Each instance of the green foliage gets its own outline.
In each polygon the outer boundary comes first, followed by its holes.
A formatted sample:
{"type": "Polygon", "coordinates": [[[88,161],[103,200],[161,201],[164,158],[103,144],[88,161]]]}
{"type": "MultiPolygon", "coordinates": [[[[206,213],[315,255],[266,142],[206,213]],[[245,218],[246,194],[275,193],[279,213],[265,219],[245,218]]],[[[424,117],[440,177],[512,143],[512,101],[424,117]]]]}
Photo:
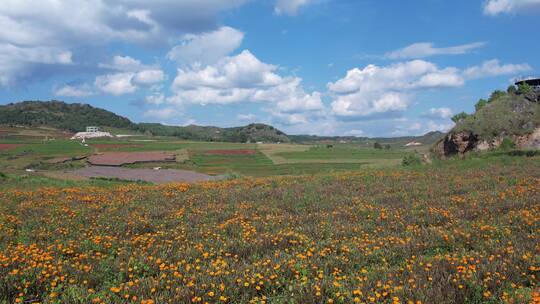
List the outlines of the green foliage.
{"type": "Polygon", "coordinates": [[[486,105],[489,104],[487,103],[489,102],[484,99],[480,99],[475,106],[475,110],[478,111],[486,105]]]}
{"type": "Polygon", "coordinates": [[[373,146],[375,150],[376,149],[383,149],[383,147],[379,142],[375,142],[373,146]]]}
{"type": "Polygon", "coordinates": [[[515,148],[515,144],[510,138],[506,137],[505,137],[498,148],[504,151],[506,151],[511,150],[515,148]]]}
{"type": "Polygon", "coordinates": [[[499,90],[495,90],[490,96],[488,100],[488,102],[492,102],[500,98],[507,96],[507,93],[503,91],[499,90]]]}
{"type": "Polygon", "coordinates": [[[515,85],[510,85],[507,89],[507,93],[511,95],[513,95],[517,94],[517,90],[515,85]]]}
{"type": "Polygon", "coordinates": [[[391,145],[387,144],[383,146],[385,147],[384,148],[387,150],[391,149],[391,145]]]}
{"type": "Polygon", "coordinates": [[[518,85],[518,88],[517,93],[521,95],[530,93],[532,90],[531,86],[529,84],[525,83],[522,83],[518,85]]]}
{"type": "Polygon", "coordinates": [[[469,117],[469,114],[465,113],[464,111],[453,116],[451,119],[454,123],[456,123],[460,122],[464,120],[468,117],[469,117]]]}
{"type": "Polygon", "coordinates": [[[84,104],[68,104],[63,102],[57,101],[39,102],[41,101],[27,101],[23,102],[0,106],[0,124],[9,125],[46,126],[74,132],[84,131],[86,126],[93,125],[105,127],[126,128],[131,128],[135,126],[129,119],[117,115],[111,112],[84,104]]]}
{"type": "Polygon", "coordinates": [[[417,153],[413,153],[406,155],[402,160],[402,165],[405,166],[414,166],[421,165],[422,163],[422,161],[420,157],[417,153]]]}

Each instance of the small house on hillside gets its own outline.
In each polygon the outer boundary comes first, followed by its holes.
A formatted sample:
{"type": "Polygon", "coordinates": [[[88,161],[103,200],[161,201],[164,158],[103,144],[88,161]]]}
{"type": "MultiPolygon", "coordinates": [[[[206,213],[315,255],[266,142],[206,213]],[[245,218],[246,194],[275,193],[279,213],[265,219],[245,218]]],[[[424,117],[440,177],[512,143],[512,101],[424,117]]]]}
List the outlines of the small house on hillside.
{"type": "Polygon", "coordinates": [[[86,132],[91,133],[100,132],[100,128],[96,126],[87,126],[86,128],[86,132]]]}

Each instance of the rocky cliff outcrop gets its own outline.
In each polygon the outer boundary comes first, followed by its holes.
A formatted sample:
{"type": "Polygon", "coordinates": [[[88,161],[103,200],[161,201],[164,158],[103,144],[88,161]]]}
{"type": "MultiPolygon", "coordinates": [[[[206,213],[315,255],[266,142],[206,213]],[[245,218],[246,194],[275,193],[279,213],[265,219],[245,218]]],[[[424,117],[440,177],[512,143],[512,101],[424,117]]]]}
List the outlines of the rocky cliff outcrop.
{"type": "Polygon", "coordinates": [[[432,152],[440,157],[447,157],[455,155],[462,155],[470,151],[484,151],[499,148],[505,139],[512,141],[516,148],[523,149],[540,148],[540,90],[534,90],[524,94],[517,94],[511,93],[505,94],[491,101],[476,112],[460,121],[446,136],[434,145],[432,152]]]}
{"type": "Polygon", "coordinates": [[[434,151],[437,155],[442,156],[450,156],[458,154],[463,154],[476,148],[478,141],[478,137],[470,132],[461,132],[456,134],[450,133],[435,145],[434,151]]]}
{"type": "MultiPolygon", "coordinates": [[[[447,134],[444,138],[436,144],[432,150],[435,154],[441,157],[447,157],[457,155],[462,155],[470,151],[485,151],[499,148],[503,141],[503,136],[497,137],[490,140],[480,140],[478,136],[470,132],[461,132],[455,134],[451,133],[447,134]]],[[[529,134],[508,136],[518,149],[540,149],[540,126],[535,131],[529,134]]]]}

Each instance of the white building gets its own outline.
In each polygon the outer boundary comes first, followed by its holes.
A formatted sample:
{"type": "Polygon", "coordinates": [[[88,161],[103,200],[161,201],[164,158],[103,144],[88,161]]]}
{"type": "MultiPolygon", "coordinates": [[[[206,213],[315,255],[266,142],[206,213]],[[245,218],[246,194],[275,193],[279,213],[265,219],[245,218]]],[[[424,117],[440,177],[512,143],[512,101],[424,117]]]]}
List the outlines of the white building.
{"type": "Polygon", "coordinates": [[[99,127],[95,126],[87,126],[86,128],[86,132],[91,133],[96,132],[100,132],[100,131],[99,127]]]}

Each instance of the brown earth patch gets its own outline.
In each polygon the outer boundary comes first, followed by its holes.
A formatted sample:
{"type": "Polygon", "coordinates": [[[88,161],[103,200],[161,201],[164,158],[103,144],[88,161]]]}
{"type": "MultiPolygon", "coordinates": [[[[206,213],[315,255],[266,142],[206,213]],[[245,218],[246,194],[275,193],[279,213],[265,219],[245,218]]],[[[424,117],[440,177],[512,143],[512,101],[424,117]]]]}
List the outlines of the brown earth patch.
{"type": "Polygon", "coordinates": [[[0,151],[7,150],[15,149],[16,148],[22,146],[22,144],[0,144],[0,151]]]}
{"type": "Polygon", "coordinates": [[[216,177],[191,171],[183,170],[178,170],[168,169],[164,170],[142,169],[134,169],[114,167],[98,166],[89,167],[83,168],[70,172],[71,174],[82,177],[115,178],[136,181],[140,180],[155,183],[189,182],[195,182],[221,179],[223,177],[216,177]]]}
{"type": "Polygon", "coordinates": [[[119,166],[127,164],[131,164],[145,162],[162,162],[175,161],[176,158],[174,154],[170,153],[162,152],[110,152],[106,153],[93,155],[89,157],[88,162],[93,165],[102,166],[119,166]]]}
{"type": "Polygon", "coordinates": [[[238,149],[234,150],[209,150],[203,151],[204,154],[217,155],[253,155],[257,153],[258,152],[257,150],[249,149],[238,149]]]}

